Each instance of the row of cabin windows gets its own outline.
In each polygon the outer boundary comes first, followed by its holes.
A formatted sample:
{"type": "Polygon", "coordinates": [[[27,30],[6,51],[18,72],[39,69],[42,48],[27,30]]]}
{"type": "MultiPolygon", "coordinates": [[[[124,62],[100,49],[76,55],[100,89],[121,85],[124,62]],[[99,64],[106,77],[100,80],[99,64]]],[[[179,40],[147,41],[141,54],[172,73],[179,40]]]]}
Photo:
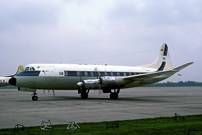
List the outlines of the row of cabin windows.
{"type": "Polygon", "coordinates": [[[64,71],[64,76],[84,76],[88,77],[86,76],[90,77],[94,77],[93,76],[97,77],[102,76],[127,76],[134,75],[143,74],[141,73],[127,72],[93,72],[83,71],[85,72],[77,71],[64,71]]]}

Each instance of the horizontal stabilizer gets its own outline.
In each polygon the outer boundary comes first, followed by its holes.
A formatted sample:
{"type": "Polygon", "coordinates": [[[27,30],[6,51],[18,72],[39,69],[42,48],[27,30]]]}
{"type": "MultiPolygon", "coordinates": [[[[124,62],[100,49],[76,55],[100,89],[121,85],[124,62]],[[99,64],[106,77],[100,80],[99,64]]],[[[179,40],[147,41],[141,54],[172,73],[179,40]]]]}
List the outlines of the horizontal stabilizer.
{"type": "Polygon", "coordinates": [[[191,63],[187,63],[178,67],[173,69],[174,70],[160,71],[149,73],[144,74],[129,76],[125,77],[124,79],[130,80],[133,81],[131,80],[135,81],[143,79],[147,79],[151,78],[155,79],[156,78],[163,78],[165,79],[171,76],[177,72],[190,65],[194,63],[195,62],[189,62],[191,63]]]}
{"type": "Polygon", "coordinates": [[[136,81],[137,80],[143,79],[154,78],[159,78],[163,76],[165,77],[168,76],[168,77],[176,73],[178,71],[171,70],[167,70],[169,71],[162,71],[149,73],[137,75],[129,76],[125,77],[124,79],[136,81]]]}
{"type": "Polygon", "coordinates": [[[181,69],[185,68],[190,65],[194,63],[195,62],[191,62],[187,63],[178,67],[173,69],[173,70],[178,71],[183,70],[181,69]]]}

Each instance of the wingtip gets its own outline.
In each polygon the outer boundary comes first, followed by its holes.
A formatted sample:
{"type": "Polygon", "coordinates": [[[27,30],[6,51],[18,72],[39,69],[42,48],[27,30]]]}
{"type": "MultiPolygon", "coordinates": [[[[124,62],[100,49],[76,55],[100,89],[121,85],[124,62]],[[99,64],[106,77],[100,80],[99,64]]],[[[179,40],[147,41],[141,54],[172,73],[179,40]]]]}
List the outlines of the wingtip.
{"type": "Polygon", "coordinates": [[[187,63],[178,67],[172,70],[174,70],[179,71],[187,67],[188,66],[189,66],[195,62],[190,62],[188,63],[187,63]]]}

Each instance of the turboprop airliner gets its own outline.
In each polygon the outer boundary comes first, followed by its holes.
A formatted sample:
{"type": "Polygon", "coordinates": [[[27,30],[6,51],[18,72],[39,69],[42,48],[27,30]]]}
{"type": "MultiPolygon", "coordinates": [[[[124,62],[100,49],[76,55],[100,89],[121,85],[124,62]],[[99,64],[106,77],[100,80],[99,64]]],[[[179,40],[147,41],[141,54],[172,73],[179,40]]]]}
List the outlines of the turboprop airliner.
{"type": "Polygon", "coordinates": [[[30,64],[26,66],[25,70],[19,73],[12,77],[9,81],[10,84],[18,87],[18,90],[22,91],[26,91],[33,92],[32,100],[36,101],[38,99],[36,91],[37,89],[60,90],[78,90],[78,93],[82,96],[80,97],[84,99],[88,98],[88,94],[90,90],[95,89],[99,89],[103,91],[103,93],[110,93],[110,99],[117,99],[120,89],[142,86],[158,82],[163,80],[171,76],[182,69],[192,64],[194,62],[190,62],[178,67],[173,69],[171,62],[167,44],[163,43],[160,48],[159,54],[155,62],[151,64],[134,67],[128,66],[119,66],[97,65],[87,65],[65,64],[30,64]]]}
{"type": "MultiPolygon", "coordinates": [[[[0,87],[5,86],[9,86],[10,84],[9,83],[9,79],[13,76],[15,76],[13,75],[9,76],[3,77],[0,77],[0,87]]],[[[15,75],[16,75],[17,74],[24,70],[24,68],[21,64],[18,68],[18,69],[15,75]]]]}

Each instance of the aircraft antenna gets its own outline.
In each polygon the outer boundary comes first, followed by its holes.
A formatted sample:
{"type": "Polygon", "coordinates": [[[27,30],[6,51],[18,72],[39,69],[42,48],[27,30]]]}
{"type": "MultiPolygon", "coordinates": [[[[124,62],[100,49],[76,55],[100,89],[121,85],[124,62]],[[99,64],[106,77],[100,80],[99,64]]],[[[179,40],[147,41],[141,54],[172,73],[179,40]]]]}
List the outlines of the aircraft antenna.
{"type": "Polygon", "coordinates": [[[134,54],[141,53],[149,52],[159,50],[157,49],[149,49],[151,50],[147,50],[134,52],[122,54],[113,55],[101,57],[89,58],[83,59],[79,59],[71,60],[60,62],[61,63],[70,62],[74,62],[83,61],[90,60],[101,59],[108,58],[117,57],[130,55],[134,54]]]}

